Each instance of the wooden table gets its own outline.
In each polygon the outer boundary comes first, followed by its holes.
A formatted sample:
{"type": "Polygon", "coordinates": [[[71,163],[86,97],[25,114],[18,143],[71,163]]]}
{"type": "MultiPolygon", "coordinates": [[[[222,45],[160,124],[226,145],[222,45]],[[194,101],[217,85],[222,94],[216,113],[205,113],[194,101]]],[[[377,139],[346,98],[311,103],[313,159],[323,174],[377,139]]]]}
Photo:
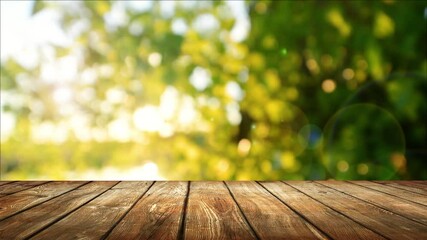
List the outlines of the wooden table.
{"type": "Polygon", "coordinates": [[[20,239],[24,238],[41,239],[319,239],[427,239],[427,181],[386,181],[382,182],[362,181],[343,182],[339,181],[274,181],[266,182],[244,181],[217,182],[143,181],[101,182],[66,181],[44,182],[29,181],[8,182],[2,181],[0,185],[0,239],[20,239]]]}

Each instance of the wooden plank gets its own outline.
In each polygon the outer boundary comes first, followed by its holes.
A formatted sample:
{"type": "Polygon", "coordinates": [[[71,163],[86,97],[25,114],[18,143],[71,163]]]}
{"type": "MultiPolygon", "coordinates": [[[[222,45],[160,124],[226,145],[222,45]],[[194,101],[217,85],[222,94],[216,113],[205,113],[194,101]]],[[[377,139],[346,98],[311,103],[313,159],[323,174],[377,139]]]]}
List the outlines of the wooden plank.
{"type": "Polygon", "coordinates": [[[172,182],[156,182],[143,198],[137,202],[133,208],[129,212],[115,227],[108,236],[107,239],[178,239],[183,214],[185,201],[187,194],[188,182],[170,181],[172,182]]]}
{"type": "Polygon", "coordinates": [[[3,196],[0,200],[0,221],[12,215],[27,209],[41,203],[60,195],[64,193],[72,190],[86,183],[81,181],[60,181],[56,182],[52,182],[34,187],[26,190],[22,191],[9,195],[3,196]]]}
{"type": "Polygon", "coordinates": [[[425,195],[427,195],[427,187],[423,184],[417,182],[405,181],[374,181],[385,185],[390,186],[397,188],[406,190],[425,195]]]}
{"type": "Polygon", "coordinates": [[[99,239],[111,229],[133,205],[146,191],[151,186],[152,182],[121,182],[93,200],[54,224],[34,236],[33,239],[99,239]]]}
{"type": "Polygon", "coordinates": [[[413,182],[413,183],[427,186],[427,180],[414,180],[409,182],[413,182]]]}
{"type": "Polygon", "coordinates": [[[0,239],[21,239],[26,238],[65,216],[110,188],[118,182],[91,182],[63,195],[45,202],[19,214],[13,216],[0,222],[0,239]]]}
{"type": "Polygon", "coordinates": [[[402,189],[396,188],[378,183],[373,182],[369,181],[351,181],[351,183],[356,184],[360,186],[375,190],[381,192],[389,194],[394,196],[400,198],[413,202],[427,206],[427,197],[424,195],[410,191],[402,189]]]}
{"type": "Polygon", "coordinates": [[[427,190],[427,181],[412,181],[399,180],[395,181],[374,181],[380,183],[385,183],[398,186],[406,186],[412,188],[418,189],[427,190]]]}
{"type": "Polygon", "coordinates": [[[0,194],[5,195],[6,195],[14,193],[28,189],[48,182],[44,181],[18,181],[9,184],[0,186],[0,194]]]}
{"type": "Polygon", "coordinates": [[[297,214],[258,184],[254,182],[237,181],[233,182],[225,182],[246,218],[258,237],[262,239],[312,239],[327,238],[324,234],[303,219],[297,214]]]}
{"type": "Polygon", "coordinates": [[[9,184],[13,182],[14,181],[0,181],[0,186],[7,184],[9,184]]]}
{"type": "Polygon", "coordinates": [[[190,192],[187,210],[185,226],[185,239],[256,239],[256,237],[240,211],[223,182],[192,182],[190,192]]]}
{"type": "Polygon", "coordinates": [[[366,188],[353,184],[344,183],[340,181],[317,181],[324,185],[346,193],[353,196],[394,213],[404,216],[414,221],[416,221],[427,226],[427,207],[415,204],[409,201],[389,195],[381,193],[377,191],[366,188]]]}
{"type": "Polygon", "coordinates": [[[274,181],[276,182],[260,182],[260,184],[269,190],[273,194],[279,198],[290,207],[301,215],[312,224],[316,226],[333,239],[385,239],[384,237],[357,223],[329,207],[315,200],[311,197],[281,182],[274,181]]]}
{"type": "MultiPolygon", "coordinates": [[[[297,181],[288,181],[287,184],[312,197],[318,201],[343,214],[364,226],[385,237],[392,239],[427,239],[427,228],[426,226],[370,204],[352,197],[334,189],[326,187],[315,182],[297,181]]],[[[349,183],[341,183],[345,185],[349,183]]]]}

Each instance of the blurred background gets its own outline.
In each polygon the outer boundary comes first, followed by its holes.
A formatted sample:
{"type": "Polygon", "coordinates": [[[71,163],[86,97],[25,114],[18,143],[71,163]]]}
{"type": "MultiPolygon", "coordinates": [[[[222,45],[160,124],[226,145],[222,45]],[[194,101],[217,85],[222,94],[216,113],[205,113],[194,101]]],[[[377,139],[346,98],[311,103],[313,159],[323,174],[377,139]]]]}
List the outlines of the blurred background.
{"type": "Polygon", "coordinates": [[[137,180],[150,179],[185,180],[372,179],[427,179],[427,3],[423,1],[382,1],[57,1],[1,1],[1,180],[60,179],[108,179],[137,180]]]}

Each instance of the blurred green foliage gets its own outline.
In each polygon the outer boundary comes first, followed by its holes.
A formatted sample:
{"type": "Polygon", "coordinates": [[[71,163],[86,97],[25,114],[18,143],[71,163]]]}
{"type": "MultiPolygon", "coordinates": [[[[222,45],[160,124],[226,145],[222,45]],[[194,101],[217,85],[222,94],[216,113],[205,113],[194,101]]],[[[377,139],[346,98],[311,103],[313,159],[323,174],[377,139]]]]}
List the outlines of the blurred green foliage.
{"type": "Polygon", "coordinates": [[[60,23],[66,33],[82,25],[70,46],[53,46],[56,61],[71,56],[79,56],[78,77],[64,83],[42,80],[43,60],[35,68],[27,69],[11,58],[1,64],[1,91],[11,98],[21,99],[19,103],[9,100],[2,110],[16,116],[16,125],[10,137],[1,143],[1,179],[62,179],[80,175],[69,174],[112,167],[126,169],[152,162],[156,163],[162,176],[168,179],[270,179],[427,179],[427,115],[427,30],[426,3],[422,1],[245,1],[250,23],[249,35],[242,41],[233,40],[230,33],[237,23],[230,5],[223,2],[200,1],[190,5],[185,2],[177,2],[172,15],[166,14],[161,3],[155,2],[146,10],[125,8],[125,23],[116,25],[106,23],[106,16],[122,2],[96,1],[73,2],[73,6],[54,2],[36,1],[33,14],[40,14],[46,9],[55,9],[61,13],[60,23]],[[170,132],[163,133],[159,126],[149,120],[156,111],[141,111],[142,117],[134,117],[145,106],[158,106],[162,104],[162,96],[169,91],[175,94],[171,116],[165,120],[170,132]],[[87,121],[89,136],[85,141],[70,123],[74,116],[84,116],[87,121]],[[116,119],[124,119],[125,125],[117,123],[116,133],[130,131],[131,137],[102,136],[102,132],[114,127],[116,119]],[[36,126],[46,126],[39,131],[60,137],[59,141],[41,141],[33,138],[36,126]],[[64,103],[55,98],[55,88],[72,89],[70,99],[64,103]],[[190,102],[196,112],[178,112],[190,102]],[[180,121],[187,115],[194,115],[191,122],[180,121]],[[182,22],[186,30],[171,30],[182,22]],[[190,81],[192,74],[201,79],[190,81]],[[95,80],[85,80],[92,73],[95,80]]]}

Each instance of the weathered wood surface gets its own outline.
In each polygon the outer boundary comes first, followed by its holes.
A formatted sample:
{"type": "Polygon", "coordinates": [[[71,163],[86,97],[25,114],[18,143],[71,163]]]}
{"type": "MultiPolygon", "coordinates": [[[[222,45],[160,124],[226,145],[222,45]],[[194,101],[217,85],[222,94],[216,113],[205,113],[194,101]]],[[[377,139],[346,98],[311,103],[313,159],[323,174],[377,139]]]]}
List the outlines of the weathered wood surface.
{"type": "Polygon", "coordinates": [[[301,192],[294,188],[286,184],[279,182],[262,182],[261,184],[273,194],[279,198],[282,202],[286,204],[312,224],[318,228],[328,236],[335,239],[345,239],[349,237],[356,239],[384,239],[382,236],[356,223],[340,213],[316,200],[311,196],[301,192]]]}
{"type": "Polygon", "coordinates": [[[401,198],[406,200],[420,204],[427,206],[427,196],[422,194],[406,190],[393,187],[392,186],[382,185],[378,183],[366,181],[354,181],[352,183],[368,188],[376,190],[383,193],[386,193],[395,197],[401,198]]]}
{"type": "Polygon", "coordinates": [[[203,182],[161,181],[86,182],[74,181],[52,182],[9,182],[1,181],[0,186],[0,239],[195,239],[366,239],[427,239],[427,181],[285,181],[203,182]]]}
{"type": "Polygon", "coordinates": [[[41,185],[22,191],[17,192],[17,193],[0,197],[0,220],[4,219],[18,213],[30,208],[38,204],[42,203],[62,194],[70,191],[84,184],[84,182],[53,182],[41,185]]]}
{"type": "Polygon", "coordinates": [[[133,208],[129,212],[112,231],[109,235],[107,239],[177,239],[182,219],[188,183],[184,182],[156,182],[148,191],[144,197],[137,202],[133,208]]]}
{"type": "Polygon", "coordinates": [[[254,232],[250,228],[244,216],[234,201],[227,188],[223,182],[192,182],[189,195],[185,225],[185,237],[189,239],[249,239],[247,240],[256,239],[254,232]]]}
{"type": "Polygon", "coordinates": [[[2,185],[0,185],[0,194],[2,195],[6,195],[14,193],[25,190],[31,188],[35,186],[41,185],[47,182],[33,181],[29,182],[25,181],[21,182],[13,182],[9,184],[5,184],[8,182],[2,182],[2,185]]]}
{"type": "Polygon", "coordinates": [[[418,193],[427,196],[427,181],[424,181],[426,182],[422,184],[421,182],[417,181],[412,182],[410,181],[389,181],[391,182],[385,181],[375,181],[377,182],[386,185],[401,189],[418,193]]]}
{"type": "Polygon", "coordinates": [[[30,236],[41,230],[75,210],[101,194],[117,183],[115,182],[93,182],[80,187],[67,194],[62,195],[56,198],[38,205],[28,210],[4,220],[0,224],[0,236],[2,236],[6,239],[10,239],[25,238],[30,236]],[[31,223],[31,225],[23,224],[21,223],[31,223]],[[10,231],[10,229],[14,229],[14,231],[10,231]]]}
{"type": "Polygon", "coordinates": [[[33,239],[65,239],[69,238],[80,239],[100,239],[111,229],[145,192],[150,184],[149,182],[121,182],[109,190],[85,205],[60,220],[33,237],[33,239]]]}

